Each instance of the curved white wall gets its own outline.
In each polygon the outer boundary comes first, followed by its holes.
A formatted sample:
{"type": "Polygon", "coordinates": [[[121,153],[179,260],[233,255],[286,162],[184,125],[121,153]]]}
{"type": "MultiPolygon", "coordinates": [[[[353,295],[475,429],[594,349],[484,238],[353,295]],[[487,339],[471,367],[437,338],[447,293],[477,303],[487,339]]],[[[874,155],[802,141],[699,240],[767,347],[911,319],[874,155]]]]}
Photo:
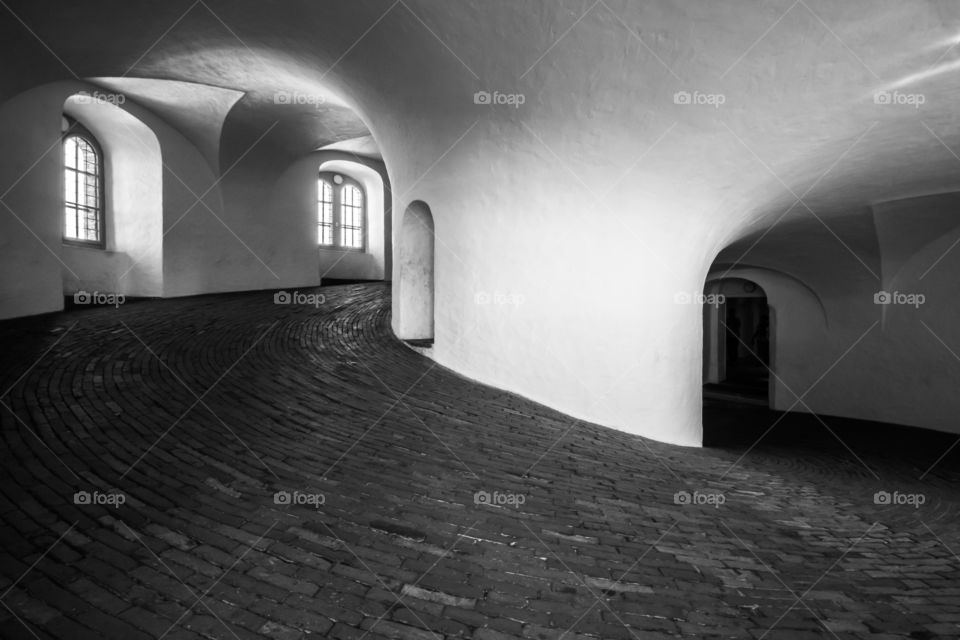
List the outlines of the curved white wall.
{"type": "Polygon", "coordinates": [[[106,100],[90,100],[90,94],[78,94],[67,98],[63,112],[76,119],[96,137],[104,156],[106,245],[104,249],[62,244],[64,293],[69,295],[80,290],[119,293],[129,296],[159,297],[163,294],[162,236],[163,210],[163,189],[161,148],[156,136],[141,120],[106,100]]]}
{"type": "Polygon", "coordinates": [[[60,254],[62,234],[62,159],[60,151],[62,111],[65,98],[70,94],[69,90],[53,91],[43,87],[30,90],[0,105],[0,148],[19,150],[0,156],[0,208],[4,215],[0,215],[0,270],[4,275],[0,282],[0,318],[37,314],[63,309],[63,263],[60,254]]]}
{"type": "MultiPolygon", "coordinates": [[[[702,320],[699,306],[673,304],[677,292],[701,292],[717,232],[706,225],[701,235],[688,233],[690,211],[672,209],[668,215],[645,185],[624,184],[602,202],[565,170],[546,147],[563,157],[578,158],[586,143],[557,122],[537,124],[548,141],[542,145],[519,125],[481,123],[444,157],[443,164],[422,178],[413,171],[428,168],[386,153],[394,184],[394,211],[403,211],[413,197],[429,203],[436,220],[436,326],[433,356],[440,363],[477,380],[514,391],[579,418],[676,444],[701,444],[701,396],[702,320]]],[[[440,154],[464,132],[447,130],[433,149],[421,151],[419,139],[405,139],[417,158],[440,154]]],[[[609,155],[590,169],[598,174],[618,175],[634,158],[609,155]]],[[[602,148],[611,141],[600,136],[589,143],[602,148]]],[[[394,282],[403,276],[395,269],[394,282]]]]}

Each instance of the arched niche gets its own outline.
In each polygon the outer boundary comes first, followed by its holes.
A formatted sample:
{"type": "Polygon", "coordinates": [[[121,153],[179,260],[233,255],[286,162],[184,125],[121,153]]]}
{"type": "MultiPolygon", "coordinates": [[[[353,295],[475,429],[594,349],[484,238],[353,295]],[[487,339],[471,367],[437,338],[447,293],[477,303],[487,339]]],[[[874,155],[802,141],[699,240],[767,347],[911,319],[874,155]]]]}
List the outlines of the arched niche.
{"type": "Polygon", "coordinates": [[[102,149],[104,169],[104,227],[106,243],[103,249],[64,244],[62,250],[64,294],[72,294],[81,290],[120,293],[129,296],[157,297],[163,295],[163,165],[160,143],[151,128],[119,105],[122,95],[111,101],[111,94],[80,92],[67,97],[62,112],[80,123],[94,136],[102,149]]]}
{"type": "Polygon", "coordinates": [[[394,321],[395,332],[402,340],[429,341],[434,340],[435,256],[435,229],[433,217],[429,207],[421,201],[415,201],[408,206],[404,213],[397,238],[396,257],[399,268],[399,282],[395,283],[394,295],[398,298],[394,321]]]}

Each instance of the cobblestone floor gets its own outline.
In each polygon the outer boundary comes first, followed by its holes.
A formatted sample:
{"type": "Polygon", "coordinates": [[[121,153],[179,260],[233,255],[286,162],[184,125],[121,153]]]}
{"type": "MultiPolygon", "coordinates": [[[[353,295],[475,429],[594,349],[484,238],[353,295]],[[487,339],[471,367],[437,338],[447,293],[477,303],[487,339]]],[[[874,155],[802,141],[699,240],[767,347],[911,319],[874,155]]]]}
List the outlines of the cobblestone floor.
{"type": "Polygon", "coordinates": [[[406,348],[388,331],[389,292],[382,284],[327,288],[322,306],[275,305],[269,292],[134,303],[0,323],[2,463],[0,489],[0,635],[4,638],[241,638],[431,639],[720,638],[960,638],[960,531],[958,449],[941,458],[955,438],[824,418],[843,444],[813,417],[789,415],[755,446],[751,446],[779,416],[768,411],[708,407],[711,448],[680,449],[579,422],[531,402],[463,379],[406,348]]]}

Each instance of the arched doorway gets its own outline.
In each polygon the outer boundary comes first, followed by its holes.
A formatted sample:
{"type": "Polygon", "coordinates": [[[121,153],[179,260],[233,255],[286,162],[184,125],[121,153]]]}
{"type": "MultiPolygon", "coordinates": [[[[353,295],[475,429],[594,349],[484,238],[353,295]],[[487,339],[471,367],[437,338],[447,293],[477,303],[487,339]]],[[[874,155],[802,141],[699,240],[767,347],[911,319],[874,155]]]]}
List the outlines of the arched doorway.
{"type": "Polygon", "coordinates": [[[704,397],[765,406],[770,406],[770,373],[772,369],[771,329],[774,319],[764,289],[752,281],[740,278],[724,278],[709,283],[704,298],[704,397]]]}
{"type": "Polygon", "coordinates": [[[398,337],[419,346],[431,346],[434,338],[434,253],[435,243],[433,218],[428,206],[419,200],[410,204],[405,211],[398,236],[397,256],[399,271],[399,282],[394,285],[397,304],[395,311],[395,330],[398,337]]]}

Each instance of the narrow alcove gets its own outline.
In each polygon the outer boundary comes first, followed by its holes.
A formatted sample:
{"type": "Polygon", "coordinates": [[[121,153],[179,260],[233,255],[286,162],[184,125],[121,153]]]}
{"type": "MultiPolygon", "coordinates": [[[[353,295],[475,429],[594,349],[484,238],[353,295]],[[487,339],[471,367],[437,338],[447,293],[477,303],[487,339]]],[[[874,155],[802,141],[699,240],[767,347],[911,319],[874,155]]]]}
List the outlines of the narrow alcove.
{"type": "Polygon", "coordinates": [[[419,200],[408,205],[402,220],[397,245],[397,255],[400,277],[395,294],[399,303],[399,313],[394,327],[399,337],[418,346],[430,346],[434,339],[434,259],[435,233],[433,217],[428,206],[419,200]]]}

